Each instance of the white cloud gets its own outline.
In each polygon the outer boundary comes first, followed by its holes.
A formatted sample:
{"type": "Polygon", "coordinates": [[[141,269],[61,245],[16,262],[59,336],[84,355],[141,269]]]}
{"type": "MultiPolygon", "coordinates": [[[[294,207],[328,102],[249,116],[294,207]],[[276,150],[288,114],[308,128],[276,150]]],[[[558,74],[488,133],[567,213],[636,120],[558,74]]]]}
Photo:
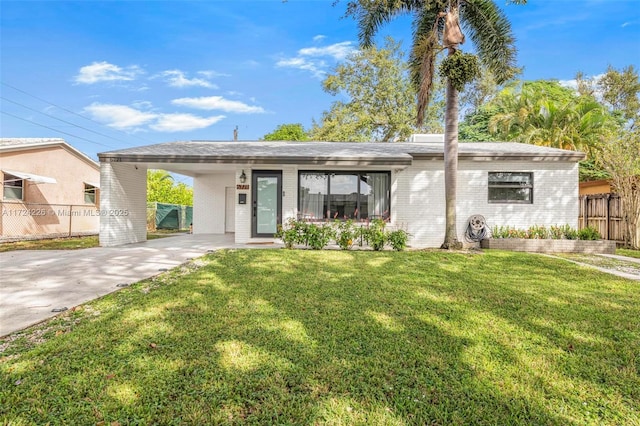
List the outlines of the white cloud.
{"type": "Polygon", "coordinates": [[[313,37],[313,41],[315,42],[319,42],[325,39],[327,37],[324,35],[317,35],[313,37]]]}
{"type": "Polygon", "coordinates": [[[332,57],[337,60],[342,60],[344,59],[355,50],[350,41],[343,42],[337,43],[328,46],[320,47],[311,47],[300,49],[298,52],[299,56],[321,57],[328,56],[332,57]]]}
{"type": "Polygon", "coordinates": [[[161,72],[158,76],[162,78],[172,87],[182,88],[187,87],[201,87],[215,89],[218,87],[216,85],[205,79],[199,78],[193,78],[189,79],[183,71],[175,69],[177,70],[169,70],[161,72]]]}
{"type": "Polygon", "coordinates": [[[201,117],[190,114],[185,114],[176,113],[172,114],[163,114],[159,115],[157,121],[153,124],[149,126],[151,129],[162,132],[170,132],[187,131],[205,128],[225,118],[225,116],[221,115],[209,117],[201,117]]]}
{"type": "Polygon", "coordinates": [[[216,71],[210,70],[205,70],[203,71],[199,71],[196,73],[210,79],[218,77],[228,77],[232,76],[229,74],[221,73],[216,71]]]}
{"type": "Polygon", "coordinates": [[[92,118],[111,127],[121,130],[133,129],[150,122],[157,118],[157,114],[153,113],[145,112],[124,105],[94,103],[83,109],[90,114],[92,118]]]}
{"type": "Polygon", "coordinates": [[[189,107],[198,109],[211,110],[218,110],[235,113],[264,113],[265,111],[262,107],[249,105],[239,101],[230,100],[220,96],[212,96],[208,97],[188,98],[181,98],[172,100],[172,104],[176,105],[189,107]]]}
{"type": "MultiPolygon", "coordinates": [[[[350,41],[347,41],[321,47],[308,47],[298,50],[296,57],[279,59],[276,63],[276,67],[286,68],[294,68],[311,72],[315,78],[323,78],[326,73],[326,69],[328,65],[327,60],[331,60],[333,62],[342,60],[352,53],[356,50],[350,41]]],[[[314,41],[319,37],[324,36],[315,36],[314,41]]]]}
{"type": "Polygon", "coordinates": [[[286,67],[293,68],[310,71],[315,77],[321,78],[327,73],[323,70],[319,68],[324,66],[324,61],[315,61],[300,57],[293,58],[283,59],[277,62],[276,65],[278,67],[286,67]]]}
{"type": "Polygon", "coordinates": [[[88,106],[84,109],[94,119],[106,125],[120,130],[135,131],[140,131],[145,126],[153,130],[161,132],[172,132],[187,131],[205,128],[225,118],[225,115],[220,115],[208,117],[202,117],[190,114],[177,113],[167,114],[141,111],[140,108],[151,108],[151,103],[144,101],[139,101],[134,104],[135,107],[124,105],[94,103],[88,106]]]}
{"type": "Polygon", "coordinates": [[[124,68],[104,61],[102,62],[95,62],[90,65],[81,67],[78,74],[74,78],[75,82],[79,84],[92,84],[100,82],[113,81],[132,81],[138,76],[145,73],[142,69],[135,65],[124,68]]]}

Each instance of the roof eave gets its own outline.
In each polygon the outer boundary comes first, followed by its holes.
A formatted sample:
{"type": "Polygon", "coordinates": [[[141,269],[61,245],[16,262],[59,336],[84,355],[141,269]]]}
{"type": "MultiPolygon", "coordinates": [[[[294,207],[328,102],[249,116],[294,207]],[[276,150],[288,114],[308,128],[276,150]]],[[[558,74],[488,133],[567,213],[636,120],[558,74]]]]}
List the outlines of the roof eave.
{"type": "MultiPolygon", "coordinates": [[[[459,160],[478,161],[547,161],[574,162],[578,162],[586,159],[586,154],[579,152],[572,152],[570,153],[547,153],[543,154],[539,153],[484,153],[480,154],[476,153],[458,153],[459,160]]],[[[416,160],[444,160],[444,153],[411,153],[412,157],[416,160]]]]}
{"type": "Polygon", "coordinates": [[[275,164],[298,165],[329,165],[362,166],[384,165],[389,166],[410,166],[413,160],[409,157],[315,157],[311,156],[281,157],[274,156],[270,157],[260,156],[221,156],[199,155],[180,156],[162,155],[142,155],[128,154],[130,155],[102,153],[98,155],[101,163],[121,162],[128,163],[172,163],[227,164],[251,164],[260,165],[267,164],[271,165],[275,164]]]}

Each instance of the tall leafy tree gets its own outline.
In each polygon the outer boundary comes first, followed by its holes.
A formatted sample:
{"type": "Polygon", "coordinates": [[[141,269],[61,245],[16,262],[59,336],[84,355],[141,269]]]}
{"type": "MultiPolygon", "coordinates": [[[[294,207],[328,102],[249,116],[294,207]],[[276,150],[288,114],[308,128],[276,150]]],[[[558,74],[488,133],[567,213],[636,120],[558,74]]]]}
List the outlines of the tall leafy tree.
{"type": "Polygon", "coordinates": [[[171,204],[186,205],[190,206],[193,205],[193,189],[182,182],[176,184],[172,175],[168,172],[164,170],[147,170],[147,201],[171,204]]]}
{"type": "MultiPolygon", "coordinates": [[[[376,141],[389,142],[406,139],[418,130],[414,123],[416,111],[415,97],[409,77],[408,65],[403,56],[400,44],[389,37],[382,48],[371,46],[355,52],[338,65],[322,82],[324,91],[338,98],[322,116],[320,120],[313,123],[310,137],[315,140],[334,141],[376,141]]],[[[426,125],[434,132],[441,131],[437,103],[427,114],[426,125]]]]}
{"type": "MultiPolygon", "coordinates": [[[[444,151],[446,222],[445,238],[441,248],[456,248],[462,246],[457,238],[456,223],[456,200],[458,157],[458,93],[466,83],[474,79],[478,69],[473,56],[460,54],[460,45],[465,42],[464,28],[474,45],[480,62],[492,72],[498,85],[514,77],[516,49],[509,21],[494,1],[490,0],[354,0],[347,3],[347,15],[353,16],[358,21],[360,42],[365,47],[373,44],[375,35],[381,26],[401,14],[411,14],[413,18],[414,36],[410,59],[410,65],[413,84],[418,95],[416,121],[421,124],[430,99],[435,72],[436,54],[445,49],[448,55],[440,68],[447,79],[445,101],[445,147],[444,151]]],[[[512,0],[507,3],[526,3],[526,0],[512,0]]]]}
{"type": "Polygon", "coordinates": [[[630,130],[637,128],[637,123],[640,116],[640,79],[637,71],[633,65],[629,65],[620,71],[609,65],[605,73],[599,76],[588,77],[581,71],[576,74],[577,91],[580,95],[594,98],[600,101],[605,105],[613,112],[620,115],[626,122],[626,127],[630,130]]]}
{"type": "Polygon", "coordinates": [[[622,199],[622,209],[625,243],[632,248],[640,249],[640,130],[624,130],[619,137],[611,139],[603,145],[598,157],[598,161],[610,177],[612,188],[622,199]]]}
{"type": "Polygon", "coordinates": [[[291,124],[284,124],[278,125],[274,131],[264,135],[263,139],[266,141],[305,141],[309,139],[307,131],[304,128],[301,123],[295,123],[291,124]]]}

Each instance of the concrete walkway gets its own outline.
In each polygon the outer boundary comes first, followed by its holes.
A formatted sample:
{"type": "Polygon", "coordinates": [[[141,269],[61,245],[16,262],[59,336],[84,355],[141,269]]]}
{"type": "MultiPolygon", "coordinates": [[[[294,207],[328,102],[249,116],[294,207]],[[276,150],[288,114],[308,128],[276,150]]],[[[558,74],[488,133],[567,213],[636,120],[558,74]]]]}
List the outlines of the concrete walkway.
{"type": "Polygon", "coordinates": [[[117,247],[102,247],[76,250],[26,250],[0,253],[0,337],[57,315],[52,310],[60,308],[71,308],[119,289],[118,284],[129,284],[160,274],[162,269],[170,269],[209,251],[223,248],[278,247],[278,244],[262,245],[238,245],[234,243],[233,234],[223,235],[198,235],[183,234],[117,247]]]}

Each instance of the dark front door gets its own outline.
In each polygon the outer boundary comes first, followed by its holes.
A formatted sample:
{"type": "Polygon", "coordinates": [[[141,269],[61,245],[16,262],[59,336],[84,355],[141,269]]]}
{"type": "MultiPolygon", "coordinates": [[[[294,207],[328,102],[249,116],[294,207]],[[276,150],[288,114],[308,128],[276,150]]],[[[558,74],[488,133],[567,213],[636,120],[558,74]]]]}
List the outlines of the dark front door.
{"type": "Polygon", "coordinates": [[[252,209],[253,213],[252,222],[252,237],[273,237],[277,230],[278,225],[281,224],[282,212],[282,171],[252,171],[252,196],[253,204],[252,209]]]}

